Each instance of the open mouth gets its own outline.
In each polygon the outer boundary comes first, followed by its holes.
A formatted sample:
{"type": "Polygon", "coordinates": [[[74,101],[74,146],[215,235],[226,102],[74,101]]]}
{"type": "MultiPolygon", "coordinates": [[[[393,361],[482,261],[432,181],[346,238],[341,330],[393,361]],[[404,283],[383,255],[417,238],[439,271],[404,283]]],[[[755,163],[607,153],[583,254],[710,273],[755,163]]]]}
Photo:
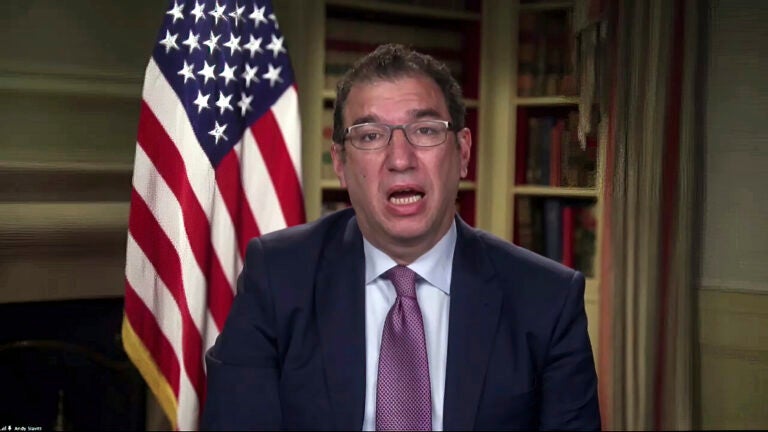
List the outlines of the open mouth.
{"type": "Polygon", "coordinates": [[[415,203],[419,201],[423,198],[425,194],[421,191],[414,189],[408,189],[396,190],[389,194],[389,202],[395,205],[407,205],[415,203]]]}

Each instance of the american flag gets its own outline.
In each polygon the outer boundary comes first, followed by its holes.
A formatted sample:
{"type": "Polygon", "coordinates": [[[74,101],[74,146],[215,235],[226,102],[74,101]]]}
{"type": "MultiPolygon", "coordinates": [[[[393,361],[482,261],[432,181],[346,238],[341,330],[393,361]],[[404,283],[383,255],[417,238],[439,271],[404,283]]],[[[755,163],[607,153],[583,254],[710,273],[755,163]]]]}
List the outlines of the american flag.
{"type": "Polygon", "coordinates": [[[124,346],[176,429],[196,429],[205,394],[204,354],[221,330],[233,299],[248,239],[305,221],[300,178],[300,126],[297,94],[285,43],[269,0],[228,1],[176,0],[170,3],[145,75],[138,131],[127,244],[125,316],[122,329],[124,346]]]}

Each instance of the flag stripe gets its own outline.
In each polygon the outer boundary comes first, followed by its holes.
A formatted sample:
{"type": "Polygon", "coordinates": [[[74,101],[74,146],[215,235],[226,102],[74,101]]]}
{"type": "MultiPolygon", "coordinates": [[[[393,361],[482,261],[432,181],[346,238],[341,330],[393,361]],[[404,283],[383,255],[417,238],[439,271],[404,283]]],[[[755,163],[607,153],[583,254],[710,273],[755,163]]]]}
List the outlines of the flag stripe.
{"type": "Polygon", "coordinates": [[[247,204],[248,200],[244,192],[240,178],[241,177],[240,164],[237,153],[233,151],[223,158],[216,172],[217,183],[223,199],[234,224],[239,227],[238,240],[238,249],[242,257],[244,257],[248,241],[253,237],[261,235],[251,209],[247,204]]]}
{"type": "MultiPolygon", "coordinates": [[[[174,143],[168,136],[147,104],[143,102],[140,114],[141,127],[138,134],[138,144],[148,157],[182,207],[178,214],[183,217],[183,222],[191,249],[202,273],[196,277],[204,278],[199,282],[207,282],[210,292],[208,297],[217,299],[208,305],[218,328],[222,328],[230,305],[233,299],[232,290],[217,256],[213,253],[210,241],[211,234],[207,215],[198,201],[188,179],[185,167],[185,162],[174,143]]],[[[148,183],[147,191],[152,187],[148,183]]]]}
{"type": "Polygon", "coordinates": [[[286,227],[286,223],[278,197],[259,148],[256,144],[253,135],[247,129],[243,136],[243,142],[241,148],[241,177],[246,196],[251,197],[248,201],[251,211],[258,223],[258,227],[262,234],[274,231],[286,227]]]}
{"type": "Polygon", "coordinates": [[[199,398],[204,394],[204,379],[201,361],[202,343],[201,335],[192,317],[185,295],[182,276],[182,263],[173,244],[164,231],[141,196],[133,189],[132,194],[131,217],[129,225],[129,231],[156,271],[158,276],[163,282],[174,299],[181,313],[182,320],[181,324],[182,358],[188,376],[199,398]]]}
{"type": "Polygon", "coordinates": [[[242,257],[237,247],[238,243],[238,224],[234,224],[229,214],[227,206],[223,196],[223,192],[218,185],[218,180],[217,185],[214,191],[214,200],[212,206],[214,210],[211,216],[211,242],[216,255],[219,259],[223,274],[226,280],[226,284],[230,289],[235,286],[237,276],[242,266],[242,257]]]}
{"type": "MultiPolygon", "coordinates": [[[[295,126],[300,124],[298,96],[295,85],[288,88],[277,101],[272,109],[284,141],[295,172],[296,173],[301,173],[301,130],[295,126]]],[[[300,184],[302,184],[301,176],[297,174],[297,178],[300,184]]]]}
{"type": "Polygon", "coordinates": [[[276,191],[285,221],[288,226],[300,223],[304,212],[301,196],[301,187],[295,170],[290,168],[293,166],[284,140],[276,120],[272,112],[268,112],[252,125],[251,129],[268,171],[273,185],[277,186],[276,191]]]}

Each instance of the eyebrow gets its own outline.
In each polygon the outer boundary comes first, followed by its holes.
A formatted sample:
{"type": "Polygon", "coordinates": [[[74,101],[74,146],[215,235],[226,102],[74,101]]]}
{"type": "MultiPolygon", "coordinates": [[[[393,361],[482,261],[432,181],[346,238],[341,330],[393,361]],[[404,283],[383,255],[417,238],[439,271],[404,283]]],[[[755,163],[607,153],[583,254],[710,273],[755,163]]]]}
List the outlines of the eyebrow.
{"type": "MultiPolygon", "coordinates": [[[[442,117],[438,111],[432,108],[425,108],[423,109],[414,109],[407,112],[408,116],[415,120],[420,120],[426,118],[440,118],[442,117]]],[[[367,123],[379,123],[381,119],[377,116],[373,115],[367,115],[360,117],[356,118],[351,124],[351,126],[367,123]]]]}

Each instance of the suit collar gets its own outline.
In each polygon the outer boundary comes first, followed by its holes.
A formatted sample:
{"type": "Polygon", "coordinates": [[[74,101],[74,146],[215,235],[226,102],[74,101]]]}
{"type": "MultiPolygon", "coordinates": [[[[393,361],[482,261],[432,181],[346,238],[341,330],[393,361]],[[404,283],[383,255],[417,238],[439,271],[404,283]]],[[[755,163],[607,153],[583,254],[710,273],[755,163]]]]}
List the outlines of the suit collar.
{"type": "Polygon", "coordinates": [[[467,225],[457,217],[458,238],[453,262],[449,324],[448,346],[444,403],[444,430],[470,430],[474,428],[475,417],[485,379],[487,364],[492,349],[501,308],[502,294],[495,280],[495,271],[477,231],[467,225]]]}
{"type": "Polygon", "coordinates": [[[328,241],[319,266],[315,303],[327,384],[336,428],[343,430],[359,430],[363,425],[365,390],[365,317],[364,264],[362,234],[353,215],[344,224],[340,232],[332,233],[328,241]]]}

